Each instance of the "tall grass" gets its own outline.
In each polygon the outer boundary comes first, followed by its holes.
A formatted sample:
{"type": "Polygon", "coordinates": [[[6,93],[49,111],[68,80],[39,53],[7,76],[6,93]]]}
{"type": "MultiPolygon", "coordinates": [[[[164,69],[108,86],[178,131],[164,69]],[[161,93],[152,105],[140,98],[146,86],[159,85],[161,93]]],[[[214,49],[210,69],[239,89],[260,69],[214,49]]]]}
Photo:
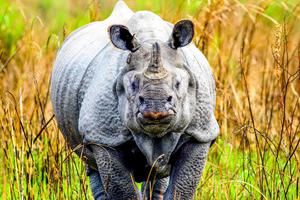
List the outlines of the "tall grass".
{"type": "MultiPolygon", "coordinates": [[[[209,1],[191,0],[141,1],[127,0],[128,5],[135,10],[146,9],[154,11],[165,19],[174,22],[182,18],[191,18],[196,26],[195,44],[207,57],[213,69],[217,85],[217,102],[216,115],[221,128],[221,135],[211,149],[202,179],[194,199],[300,199],[299,192],[300,165],[299,161],[300,125],[300,14],[300,5],[296,0],[280,1],[257,1],[217,0],[209,1]]],[[[0,160],[0,195],[1,199],[92,199],[91,192],[89,188],[84,165],[77,156],[73,155],[65,143],[58,129],[49,100],[49,81],[56,50],[67,35],[76,28],[91,21],[104,19],[110,13],[115,1],[102,1],[92,0],[87,2],[76,0],[52,1],[48,0],[42,1],[34,0],[16,1],[0,0],[0,135],[1,139],[0,160]]]]}

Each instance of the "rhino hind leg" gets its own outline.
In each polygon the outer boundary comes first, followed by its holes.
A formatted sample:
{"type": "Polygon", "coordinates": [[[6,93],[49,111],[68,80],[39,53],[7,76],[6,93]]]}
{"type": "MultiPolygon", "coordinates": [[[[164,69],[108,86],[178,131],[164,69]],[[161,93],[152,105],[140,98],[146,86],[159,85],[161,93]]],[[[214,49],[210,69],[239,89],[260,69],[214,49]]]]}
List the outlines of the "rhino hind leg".
{"type": "Polygon", "coordinates": [[[150,195],[152,198],[152,200],[162,200],[163,198],[163,196],[167,188],[169,181],[169,177],[164,178],[160,179],[159,179],[154,182],[154,187],[153,185],[153,181],[149,182],[151,183],[146,184],[146,182],[143,182],[142,186],[142,190],[141,190],[143,194],[143,197],[147,197],[144,199],[150,200],[150,195]]]}
{"type": "MultiPolygon", "coordinates": [[[[98,172],[98,177],[96,173],[93,176],[93,180],[95,182],[92,188],[98,188],[103,191],[105,195],[103,199],[109,199],[113,200],[130,199],[130,200],[139,199],[140,195],[138,189],[137,189],[129,171],[122,162],[118,151],[111,148],[96,145],[92,145],[93,154],[97,164],[98,172]]],[[[97,198],[98,193],[97,192],[93,193],[97,198]]]]}

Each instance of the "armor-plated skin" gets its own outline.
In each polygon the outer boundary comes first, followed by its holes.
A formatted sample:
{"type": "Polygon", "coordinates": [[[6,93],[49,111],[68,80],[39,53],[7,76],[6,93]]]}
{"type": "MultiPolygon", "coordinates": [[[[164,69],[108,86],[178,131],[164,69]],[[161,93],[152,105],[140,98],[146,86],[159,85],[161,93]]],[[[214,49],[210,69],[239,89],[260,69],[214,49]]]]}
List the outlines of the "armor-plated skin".
{"type": "Polygon", "coordinates": [[[112,14],[106,20],[89,24],[73,32],[64,42],[57,55],[52,76],[51,89],[51,99],[58,124],[60,129],[71,148],[87,162],[94,199],[137,199],[141,196],[132,185],[132,176],[137,182],[145,181],[152,165],[156,174],[156,181],[153,192],[153,199],[162,197],[166,199],[191,199],[201,176],[210,144],[218,136],[219,128],[214,116],[215,100],[215,85],[212,73],[208,62],[198,49],[191,42],[193,35],[193,25],[187,20],[181,21],[174,26],[153,13],[146,11],[132,12],[123,1],[119,1],[116,5],[112,14]]]}

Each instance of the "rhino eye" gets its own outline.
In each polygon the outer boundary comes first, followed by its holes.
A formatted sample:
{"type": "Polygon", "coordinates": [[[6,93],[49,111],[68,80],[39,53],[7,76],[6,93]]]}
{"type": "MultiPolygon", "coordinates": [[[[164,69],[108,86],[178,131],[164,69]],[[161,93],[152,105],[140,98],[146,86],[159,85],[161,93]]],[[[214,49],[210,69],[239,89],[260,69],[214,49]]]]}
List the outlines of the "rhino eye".
{"type": "Polygon", "coordinates": [[[134,92],[135,91],[138,89],[138,85],[137,81],[133,81],[131,84],[131,88],[134,92]]]}
{"type": "Polygon", "coordinates": [[[179,89],[180,85],[180,82],[178,81],[176,81],[175,86],[176,89],[179,89]]]}

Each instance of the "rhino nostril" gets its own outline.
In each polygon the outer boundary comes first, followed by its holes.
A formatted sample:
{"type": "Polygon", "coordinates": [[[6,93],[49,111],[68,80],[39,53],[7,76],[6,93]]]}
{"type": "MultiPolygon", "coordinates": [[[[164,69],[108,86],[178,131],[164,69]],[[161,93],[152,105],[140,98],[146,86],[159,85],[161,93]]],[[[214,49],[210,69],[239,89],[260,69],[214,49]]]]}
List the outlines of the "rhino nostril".
{"type": "Polygon", "coordinates": [[[142,105],[145,101],[143,97],[141,96],[139,96],[139,100],[142,105]]]}
{"type": "Polygon", "coordinates": [[[167,99],[168,102],[171,102],[172,100],[172,96],[169,96],[167,99]]]}

